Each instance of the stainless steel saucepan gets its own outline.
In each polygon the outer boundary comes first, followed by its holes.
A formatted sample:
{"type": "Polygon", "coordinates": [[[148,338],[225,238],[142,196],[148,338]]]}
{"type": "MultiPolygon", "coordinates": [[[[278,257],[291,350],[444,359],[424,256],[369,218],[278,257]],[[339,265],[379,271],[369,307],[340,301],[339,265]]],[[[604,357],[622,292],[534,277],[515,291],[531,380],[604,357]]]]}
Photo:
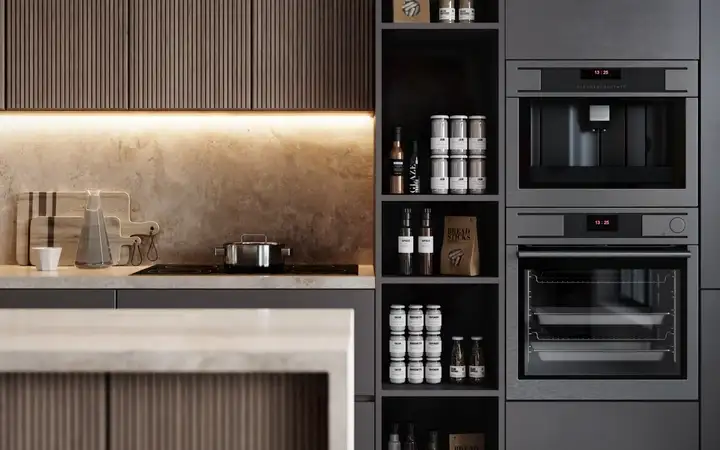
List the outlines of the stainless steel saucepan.
{"type": "Polygon", "coordinates": [[[261,234],[242,234],[239,242],[232,242],[226,243],[221,247],[217,247],[213,250],[216,256],[223,256],[225,267],[229,269],[265,269],[280,268],[284,266],[285,258],[291,255],[291,249],[286,247],[282,244],[268,241],[267,235],[261,234]]]}

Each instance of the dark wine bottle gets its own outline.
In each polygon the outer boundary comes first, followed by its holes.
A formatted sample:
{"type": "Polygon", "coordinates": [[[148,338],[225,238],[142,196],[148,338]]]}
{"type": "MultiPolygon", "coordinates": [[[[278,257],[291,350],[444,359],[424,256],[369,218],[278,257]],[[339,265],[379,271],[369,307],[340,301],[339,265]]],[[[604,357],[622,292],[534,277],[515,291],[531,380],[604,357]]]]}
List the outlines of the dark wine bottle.
{"type": "Polygon", "coordinates": [[[412,276],[413,267],[414,240],[411,227],[411,208],[404,208],[403,210],[402,223],[398,238],[399,273],[401,275],[412,276]]]}

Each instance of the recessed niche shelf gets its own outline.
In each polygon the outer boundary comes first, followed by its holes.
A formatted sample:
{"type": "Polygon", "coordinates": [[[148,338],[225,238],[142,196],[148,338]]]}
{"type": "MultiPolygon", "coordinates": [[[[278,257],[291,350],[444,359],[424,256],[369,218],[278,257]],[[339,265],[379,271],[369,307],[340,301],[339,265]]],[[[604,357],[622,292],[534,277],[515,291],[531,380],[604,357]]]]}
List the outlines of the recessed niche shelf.
{"type": "Polygon", "coordinates": [[[382,23],[382,30],[499,30],[499,23],[481,23],[475,22],[477,23],[382,23]]]}

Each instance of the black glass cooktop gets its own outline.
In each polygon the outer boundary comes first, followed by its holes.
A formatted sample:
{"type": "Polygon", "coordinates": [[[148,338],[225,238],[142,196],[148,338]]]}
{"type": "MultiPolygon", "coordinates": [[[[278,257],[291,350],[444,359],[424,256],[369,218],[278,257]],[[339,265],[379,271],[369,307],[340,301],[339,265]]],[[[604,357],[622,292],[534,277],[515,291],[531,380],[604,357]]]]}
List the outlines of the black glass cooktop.
{"type": "Polygon", "coordinates": [[[265,269],[236,269],[228,270],[222,265],[186,265],[164,264],[158,264],[131,274],[134,275],[232,275],[255,274],[298,275],[358,275],[358,265],[316,265],[294,264],[285,265],[280,269],[267,270],[265,269]]]}

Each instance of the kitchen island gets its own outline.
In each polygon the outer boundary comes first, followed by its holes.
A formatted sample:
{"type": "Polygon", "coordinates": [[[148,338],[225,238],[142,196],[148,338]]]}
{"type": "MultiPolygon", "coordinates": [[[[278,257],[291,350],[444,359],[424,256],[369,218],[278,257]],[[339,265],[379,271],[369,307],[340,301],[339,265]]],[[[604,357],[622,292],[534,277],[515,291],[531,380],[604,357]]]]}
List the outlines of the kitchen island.
{"type": "MultiPolygon", "coordinates": [[[[319,444],[317,448],[353,449],[353,314],[351,310],[288,309],[186,310],[95,310],[0,310],[0,398],[17,409],[11,414],[0,414],[0,445],[11,445],[17,450],[38,448],[37,436],[49,433],[55,439],[53,447],[62,450],[91,448],[99,443],[121,443],[139,449],[157,445],[167,449],[180,438],[167,433],[189,433],[196,448],[210,448],[217,436],[209,436],[208,429],[227,434],[226,439],[244,439],[240,434],[254,433],[253,427],[266,427],[276,436],[293,430],[272,429],[270,423],[282,423],[280,416],[290,411],[269,411],[283,406],[296,411],[305,407],[296,400],[309,391],[322,398],[318,386],[325,386],[326,411],[315,411],[327,420],[327,446],[319,444]],[[137,425],[123,422],[148,410],[156,412],[158,417],[173,415],[174,421],[154,423],[165,432],[163,444],[158,430],[137,434],[137,425]],[[271,378],[235,379],[235,383],[256,388],[242,393],[233,388],[233,379],[219,378],[244,374],[271,378]],[[210,423],[196,412],[198,408],[222,418],[218,423],[210,423]],[[305,378],[291,382],[277,377],[301,373],[305,378]],[[307,376],[325,374],[325,384],[307,376]],[[155,395],[157,401],[148,407],[146,395],[155,395]],[[231,405],[225,399],[234,395],[241,401],[231,405]],[[180,396],[186,394],[183,401],[172,403],[167,399],[180,396]],[[90,424],[78,423],[85,416],[94,417],[90,424]],[[58,446],[57,439],[66,440],[68,447],[58,446]],[[281,393],[294,385],[294,390],[283,397],[281,393]],[[198,432],[186,431],[189,425],[199,428],[198,432]],[[263,384],[276,387],[262,392],[263,384]],[[149,380],[142,375],[167,378],[149,380]],[[39,374],[48,374],[49,378],[37,378],[39,374]],[[104,412],[99,418],[91,412],[104,412]],[[97,436],[96,442],[86,436],[97,436]],[[160,389],[147,389],[154,384],[160,389]],[[59,422],[58,415],[67,415],[59,422]]],[[[271,445],[288,448],[290,441],[281,439],[271,445]]],[[[271,442],[261,444],[242,442],[266,449],[271,442]]]]}

